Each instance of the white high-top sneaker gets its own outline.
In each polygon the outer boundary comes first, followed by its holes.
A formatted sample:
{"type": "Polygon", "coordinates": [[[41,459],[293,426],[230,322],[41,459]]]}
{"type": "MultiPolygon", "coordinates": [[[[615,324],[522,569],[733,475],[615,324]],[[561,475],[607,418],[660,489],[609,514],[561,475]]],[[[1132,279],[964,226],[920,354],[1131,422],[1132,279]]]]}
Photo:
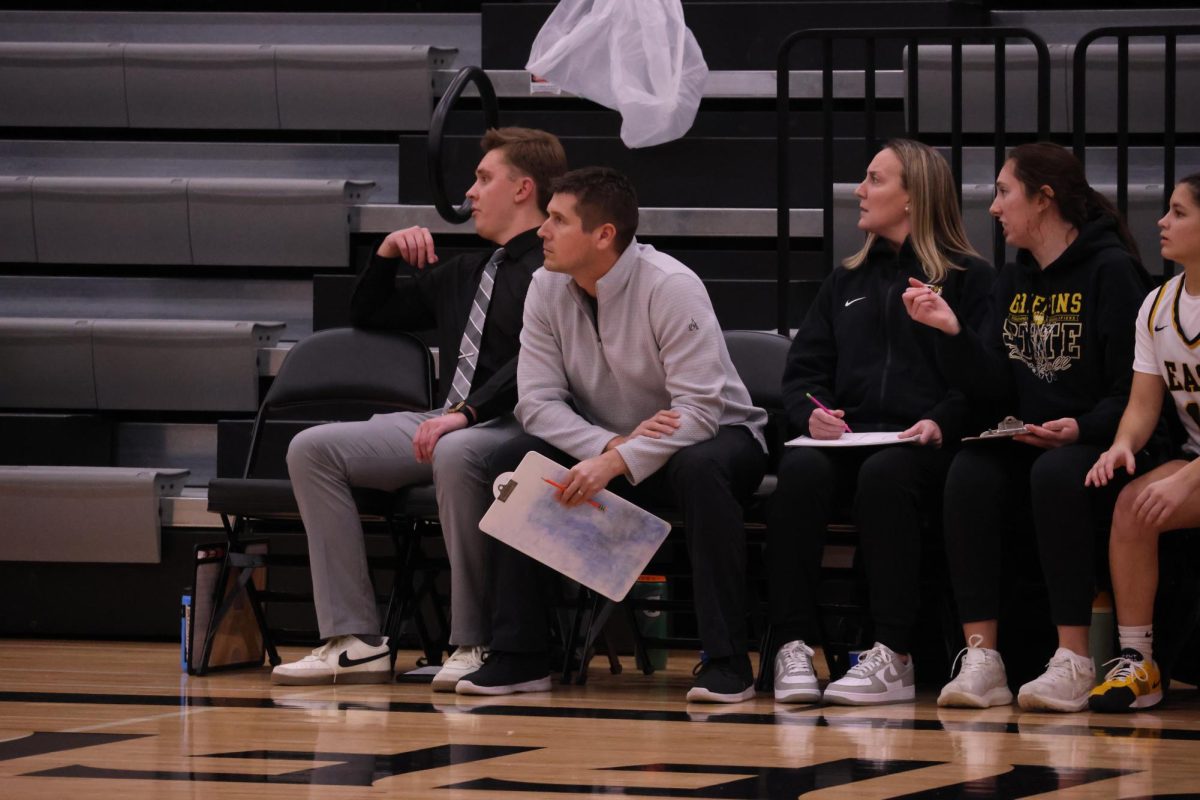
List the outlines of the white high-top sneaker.
{"type": "Polygon", "coordinates": [[[961,658],[961,665],[958,675],[944,686],[937,700],[938,706],[981,708],[1011,704],[1012,694],[1007,685],[1006,673],[1001,656],[996,650],[979,647],[984,637],[977,634],[971,637],[966,648],[960,652],[956,662],[961,658]]]}
{"type": "Polygon", "coordinates": [[[382,683],[393,680],[387,636],[379,646],[368,645],[354,636],[347,635],[333,638],[298,661],[278,665],[272,670],[271,683],[283,685],[311,685],[335,683],[382,683]]]}
{"type": "Polygon", "coordinates": [[[1078,655],[1060,646],[1048,663],[1046,671],[1039,677],[1022,686],[1018,693],[1018,705],[1025,710],[1047,710],[1065,712],[1077,712],[1087,707],[1090,693],[1095,683],[1095,667],[1090,657],[1078,655]]]}

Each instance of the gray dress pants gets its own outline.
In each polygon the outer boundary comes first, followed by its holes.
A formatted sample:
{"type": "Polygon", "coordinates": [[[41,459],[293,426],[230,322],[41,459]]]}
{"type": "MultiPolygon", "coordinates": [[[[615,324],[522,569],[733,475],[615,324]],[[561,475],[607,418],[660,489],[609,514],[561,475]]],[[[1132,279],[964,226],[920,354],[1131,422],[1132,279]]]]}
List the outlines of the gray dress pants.
{"type": "Polygon", "coordinates": [[[361,523],[351,492],[351,486],[391,491],[410,485],[434,482],[439,514],[451,567],[451,644],[468,646],[487,644],[491,638],[491,611],[488,601],[487,537],[477,526],[492,501],[491,483],[484,467],[485,457],[496,446],[521,432],[520,426],[511,415],[446,434],[435,444],[433,465],[419,463],[413,457],[412,438],[421,422],[439,415],[441,411],[378,414],[366,421],[320,425],[304,431],[292,440],[287,456],[288,470],[308,537],[314,597],[320,634],[324,639],[347,634],[371,634],[379,631],[380,622],[369,571],[361,523]]]}

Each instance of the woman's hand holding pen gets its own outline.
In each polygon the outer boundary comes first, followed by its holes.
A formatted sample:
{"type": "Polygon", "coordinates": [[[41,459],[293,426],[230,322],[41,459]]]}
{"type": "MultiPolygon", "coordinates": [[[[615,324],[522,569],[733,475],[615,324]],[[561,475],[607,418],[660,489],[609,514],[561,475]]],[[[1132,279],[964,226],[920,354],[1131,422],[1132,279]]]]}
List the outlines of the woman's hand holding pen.
{"type": "Polygon", "coordinates": [[[843,419],[845,415],[844,411],[840,409],[827,411],[819,407],[812,410],[808,424],[810,437],[814,439],[830,440],[839,439],[847,430],[847,426],[843,419]]]}
{"type": "Polygon", "coordinates": [[[909,286],[901,296],[906,310],[913,320],[934,328],[952,336],[960,333],[961,327],[955,314],[943,298],[928,285],[914,278],[909,278],[909,286]]]}

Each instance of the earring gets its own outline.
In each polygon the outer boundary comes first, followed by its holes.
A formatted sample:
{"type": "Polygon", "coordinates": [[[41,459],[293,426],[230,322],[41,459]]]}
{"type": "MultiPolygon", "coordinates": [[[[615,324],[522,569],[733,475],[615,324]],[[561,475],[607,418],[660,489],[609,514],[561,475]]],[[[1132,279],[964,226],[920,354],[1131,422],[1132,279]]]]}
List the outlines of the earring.
{"type": "Polygon", "coordinates": [[[910,206],[907,204],[906,203],[905,210],[905,214],[910,213],[910,206]]]}

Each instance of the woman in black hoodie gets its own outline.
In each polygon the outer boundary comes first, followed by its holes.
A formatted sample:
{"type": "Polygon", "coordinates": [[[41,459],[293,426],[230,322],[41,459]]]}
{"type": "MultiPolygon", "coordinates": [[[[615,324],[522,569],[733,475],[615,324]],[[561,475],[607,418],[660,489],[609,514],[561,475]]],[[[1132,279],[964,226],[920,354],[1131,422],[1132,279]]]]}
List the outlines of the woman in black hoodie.
{"type": "Polygon", "coordinates": [[[967,647],[959,674],[941,692],[938,705],[984,707],[1012,702],[1004,666],[996,647],[1004,539],[1020,533],[1020,521],[1031,519],[1059,645],[1042,675],[1020,687],[1017,700],[1023,709],[1077,711],[1085,708],[1096,674],[1087,646],[1097,558],[1104,558],[1102,525],[1115,500],[1115,487],[1104,491],[1084,488],[1084,477],[1113,436],[1128,394],[1133,350],[1133,323],[1149,282],[1131,238],[1115,207],[1088,185],[1080,162],[1066,149],[1046,142],[1016,147],[998,175],[991,212],[1001,222],[1007,243],[1019,249],[1017,261],[1001,270],[996,283],[990,317],[978,334],[959,323],[952,309],[916,281],[904,295],[905,306],[914,319],[943,332],[938,343],[938,360],[971,400],[1023,420],[1028,431],[1006,440],[986,441],[964,448],[955,458],[947,478],[944,510],[946,546],[967,647]]]}
{"type": "Polygon", "coordinates": [[[840,440],[851,427],[854,433],[892,431],[914,443],[875,447],[791,447],[783,456],[768,513],[768,546],[773,633],[783,645],[776,656],[775,697],[779,702],[815,702],[822,697],[812,670],[810,641],[815,637],[814,600],[827,524],[841,497],[850,502],[860,532],[877,642],[845,676],[827,686],[825,701],[858,705],[912,700],[914,671],[908,655],[911,630],[916,621],[922,512],[939,497],[949,455],[940,445],[960,440],[966,408],[963,396],[950,388],[935,359],[936,332],[910,321],[900,300],[909,278],[930,286],[969,322],[983,317],[994,270],[974,252],[963,232],[951,170],[943,158],[923,143],[893,139],[875,156],[855,194],[860,203],[859,229],[867,233],[865,245],[826,278],[790,349],[782,387],[791,429],[814,440],[840,440]]]}

